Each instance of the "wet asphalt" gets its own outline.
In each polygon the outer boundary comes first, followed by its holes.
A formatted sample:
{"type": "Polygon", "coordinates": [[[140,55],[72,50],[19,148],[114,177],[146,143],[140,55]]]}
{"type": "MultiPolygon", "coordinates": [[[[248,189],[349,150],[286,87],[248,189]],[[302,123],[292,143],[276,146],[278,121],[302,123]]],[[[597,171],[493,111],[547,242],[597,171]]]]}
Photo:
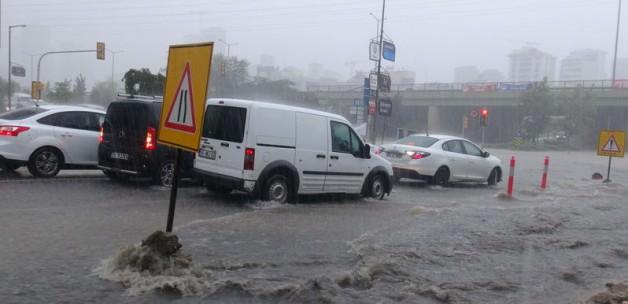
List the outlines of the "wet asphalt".
{"type": "Polygon", "coordinates": [[[412,303],[576,303],[585,299],[608,282],[627,279],[628,253],[628,161],[615,159],[611,185],[589,179],[594,171],[605,174],[607,159],[595,156],[593,152],[526,152],[494,151],[506,166],[511,155],[517,155],[517,172],[514,199],[504,199],[505,182],[495,187],[480,185],[458,185],[444,188],[403,180],[383,202],[349,196],[304,196],[298,204],[275,205],[253,200],[239,193],[225,197],[209,193],[191,182],[186,182],[180,192],[175,219],[175,230],[199,274],[177,281],[182,292],[165,292],[155,288],[173,278],[149,276],[125,279],[126,284],[104,279],[99,267],[102,261],[116,255],[119,249],[139,242],[153,231],[165,228],[169,190],[140,181],[114,183],[96,171],[72,171],[50,180],[33,179],[23,169],[16,175],[0,172],[0,237],[3,241],[0,257],[0,297],[3,303],[412,303]],[[544,191],[538,188],[544,155],[550,155],[550,188],[544,191]]]}

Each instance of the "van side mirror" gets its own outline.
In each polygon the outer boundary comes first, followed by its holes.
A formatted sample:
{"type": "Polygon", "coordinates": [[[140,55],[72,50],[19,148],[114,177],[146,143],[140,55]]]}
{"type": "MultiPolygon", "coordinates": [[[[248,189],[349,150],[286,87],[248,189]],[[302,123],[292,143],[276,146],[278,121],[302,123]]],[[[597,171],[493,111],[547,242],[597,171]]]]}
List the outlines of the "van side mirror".
{"type": "Polygon", "coordinates": [[[369,144],[365,144],[364,146],[363,153],[363,158],[368,159],[372,158],[371,157],[370,152],[370,146],[369,144]]]}
{"type": "Polygon", "coordinates": [[[486,151],[485,150],[482,154],[482,157],[487,158],[490,156],[490,153],[486,151]]]}

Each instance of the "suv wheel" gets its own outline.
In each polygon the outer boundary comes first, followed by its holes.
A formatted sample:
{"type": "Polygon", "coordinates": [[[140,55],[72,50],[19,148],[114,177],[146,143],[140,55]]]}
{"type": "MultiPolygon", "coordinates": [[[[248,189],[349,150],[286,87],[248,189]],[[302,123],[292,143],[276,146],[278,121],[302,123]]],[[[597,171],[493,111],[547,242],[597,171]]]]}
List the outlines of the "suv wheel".
{"type": "Polygon", "coordinates": [[[175,165],[174,161],[170,160],[167,160],[162,163],[159,168],[158,175],[155,179],[156,183],[162,186],[167,187],[172,187],[172,186],[174,179],[175,165]]]}
{"type": "Polygon", "coordinates": [[[263,197],[264,200],[278,203],[282,204],[288,202],[290,195],[291,189],[288,180],[284,175],[280,174],[275,174],[267,181],[264,188],[263,197]]]}
{"type": "Polygon", "coordinates": [[[55,149],[50,147],[46,147],[38,150],[32,154],[30,158],[27,166],[30,173],[34,176],[39,177],[43,177],[47,178],[56,176],[60,170],[63,161],[61,156],[59,152],[55,149]]]}

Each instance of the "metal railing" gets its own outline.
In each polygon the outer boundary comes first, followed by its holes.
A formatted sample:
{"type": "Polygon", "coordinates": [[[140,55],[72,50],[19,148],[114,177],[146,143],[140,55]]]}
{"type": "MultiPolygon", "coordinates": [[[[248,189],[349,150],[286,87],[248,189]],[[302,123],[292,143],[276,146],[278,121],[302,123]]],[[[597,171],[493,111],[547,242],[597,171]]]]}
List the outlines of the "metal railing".
{"type": "MultiPolygon", "coordinates": [[[[391,86],[391,92],[412,91],[455,91],[478,92],[509,91],[507,92],[520,91],[524,91],[529,88],[542,83],[540,82],[480,82],[458,83],[443,83],[436,82],[432,83],[419,83],[399,84],[391,86]]],[[[580,80],[576,81],[547,81],[548,87],[553,90],[583,88],[599,90],[618,89],[628,89],[628,80],[616,80],[614,84],[612,80],[580,80]]],[[[338,85],[311,85],[306,88],[306,91],[313,92],[332,92],[355,91],[361,91],[364,87],[354,84],[342,84],[338,85]]]]}

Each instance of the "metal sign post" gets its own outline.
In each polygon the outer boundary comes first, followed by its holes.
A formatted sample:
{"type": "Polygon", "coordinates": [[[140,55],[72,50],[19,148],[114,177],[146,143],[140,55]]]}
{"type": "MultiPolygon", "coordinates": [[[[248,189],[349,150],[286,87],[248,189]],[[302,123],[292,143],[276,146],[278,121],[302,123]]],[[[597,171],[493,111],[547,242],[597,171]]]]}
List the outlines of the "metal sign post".
{"type": "Polygon", "coordinates": [[[620,131],[602,130],[599,135],[598,141],[598,145],[597,154],[600,156],[609,156],[607,172],[607,177],[603,182],[607,183],[611,182],[610,175],[611,169],[612,157],[624,157],[625,141],[625,131],[620,131]]]}
{"type": "Polygon", "coordinates": [[[198,149],[203,123],[211,70],[211,59],[213,51],[213,42],[206,43],[170,46],[166,76],[166,80],[164,92],[164,99],[157,139],[158,143],[171,146],[176,148],[176,154],[173,181],[171,190],[167,222],[166,232],[172,232],[178,187],[182,154],[182,150],[196,152],[198,149]]]}

